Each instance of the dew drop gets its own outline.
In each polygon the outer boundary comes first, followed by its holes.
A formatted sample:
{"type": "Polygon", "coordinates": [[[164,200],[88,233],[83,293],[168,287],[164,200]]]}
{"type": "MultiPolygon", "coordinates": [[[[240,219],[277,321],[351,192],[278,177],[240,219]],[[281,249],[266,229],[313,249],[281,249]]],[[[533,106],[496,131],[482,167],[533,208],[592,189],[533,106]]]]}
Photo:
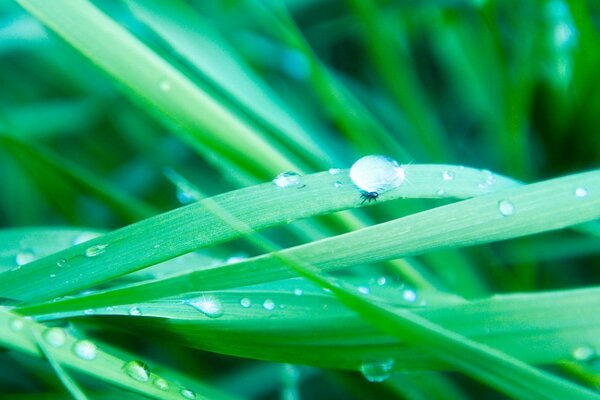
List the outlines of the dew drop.
{"type": "Polygon", "coordinates": [[[24,322],[23,320],[18,318],[15,318],[11,320],[9,324],[10,327],[13,331],[18,332],[22,331],[24,327],[24,322]]]}
{"type": "Polygon", "coordinates": [[[360,367],[360,371],[366,379],[370,382],[382,382],[386,380],[390,376],[390,372],[394,365],[394,361],[392,358],[373,362],[363,363],[360,367]]]}
{"type": "Polygon", "coordinates": [[[15,260],[18,266],[21,266],[29,263],[33,261],[37,258],[33,252],[28,250],[24,251],[22,251],[17,254],[15,258],[15,260]]]}
{"type": "Polygon", "coordinates": [[[277,186],[282,188],[295,187],[303,187],[301,176],[297,172],[288,171],[280,174],[275,177],[272,182],[277,186]]]}
{"type": "Polygon", "coordinates": [[[267,310],[271,311],[272,310],[275,308],[275,304],[273,300],[269,299],[266,299],[263,303],[263,307],[267,310]]]}
{"type": "Polygon", "coordinates": [[[73,351],[78,358],[89,361],[94,360],[97,356],[97,349],[95,344],[87,340],[78,340],[73,346],[73,351]]]}
{"type": "Polygon", "coordinates": [[[57,259],[56,265],[58,268],[62,268],[68,265],[68,261],[66,259],[62,258],[58,260],[57,259]]]}
{"type": "Polygon", "coordinates": [[[436,193],[436,195],[440,196],[444,196],[446,193],[443,189],[439,189],[436,193]]]}
{"type": "Polygon", "coordinates": [[[44,331],[43,336],[44,340],[51,346],[56,348],[63,346],[66,342],[66,334],[62,328],[53,327],[48,329],[44,331]]]}
{"type": "Polygon", "coordinates": [[[357,288],[358,292],[362,294],[367,295],[370,293],[370,289],[369,288],[364,286],[361,286],[357,288]]]}
{"type": "Polygon", "coordinates": [[[159,89],[164,92],[167,92],[171,90],[171,84],[169,81],[165,80],[164,80],[159,83],[159,89]]]}
{"type": "Polygon", "coordinates": [[[444,170],[442,176],[443,180],[448,181],[450,181],[454,180],[455,176],[454,172],[446,170],[444,170]]]}
{"type": "Polygon", "coordinates": [[[245,308],[247,308],[251,306],[251,300],[248,298],[242,298],[240,301],[241,306],[245,308]]]}
{"type": "Polygon", "coordinates": [[[204,295],[195,299],[189,300],[185,303],[195,308],[207,316],[211,318],[217,318],[223,315],[223,308],[221,302],[215,297],[211,295],[204,295]]]}
{"type": "Polygon", "coordinates": [[[576,348],[575,348],[572,353],[573,358],[578,361],[587,361],[591,359],[596,356],[596,352],[594,348],[590,346],[581,346],[576,348]]]}
{"type": "Polygon", "coordinates": [[[147,367],[144,363],[137,361],[128,361],[123,367],[123,369],[128,376],[138,381],[143,382],[147,382],[149,379],[149,371],[147,367]]]}
{"type": "Polygon", "coordinates": [[[339,174],[341,170],[338,168],[332,168],[328,170],[328,171],[330,175],[335,175],[339,174]]]}
{"type": "Polygon", "coordinates": [[[82,312],[86,315],[93,315],[95,312],[95,310],[90,308],[91,309],[86,309],[82,312]]]}
{"type": "Polygon", "coordinates": [[[129,309],[128,314],[132,316],[141,316],[142,314],[142,312],[140,308],[135,306],[129,309]]]}
{"type": "Polygon", "coordinates": [[[381,155],[370,155],[361,158],[354,163],[350,170],[350,177],[355,185],[360,189],[367,192],[372,192],[380,194],[395,188],[401,185],[405,178],[405,171],[395,160],[389,157],[381,155]]]}
{"type": "Polygon", "coordinates": [[[182,389],[180,392],[183,397],[191,400],[196,399],[196,395],[192,390],[188,389],[182,389]]]}
{"type": "Polygon", "coordinates": [[[384,286],[386,284],[387,280],[385,276],[382,276],[377,279],[377,284],[380,286],[384,286]]]}
{"type": "Polygon", "coordinates": [[[342,182],[338,181],[337,180],[334,184],[335,189],[336,188],[339,188],[343,186],[342,182]]]}
{"type": "Polygon", "coordinates": [[[94,257],[99,255],[105,252],[107,247],[108,247],[108,244],[97,244],[99,245],[95,245],[88,247],[85,251],[85,256],[88,257],[94,257]]]}
{"type": "Polygon", "coordinates": [[[294,288],[293,294],[297,296],[301,296],[303,294],[303,290],[298,288],[296,288],[295,290],[294,288]]]}
{"type": "Polygon", "coordinates": [[[51,278],[55,278],[57,275],[54,273],[50,273],[52,274],[49,274],[50,279],[51,278]]]}
{"type": "Polygon", "coordinates": [[[169,386],[168,382],[165,379],[158,377],[153,380],[152,384],[159,389],[163,391],[167,391],[169,390],[169,386]]]}
{"type": "Polygon", "coordinates": [[[576,189],[575,192],[576,197],[581,198],[586,197],[589,193],[587,189],[583,187],[580,187],[576,189]]]}
{"type": "Polygon", "coordinates": [[[510,216],[514,214],[515,212],[515,208],[512,202],[511,202],[507,200],[502,200],[498,202],[498,209],[500,213],[504,216],[510,216]]]}
{"type": "Polygon", "coordinates": [[[185,205],[186,204],[190,204],[196,201],[196,199],[193,192],[185,188],[179,187],[177,187],[176,192],[176,197],[179,202],[180,203],[185,205]]]}
{"type": "Polygon", "coordinates": [[[407,289],[403,291],[402,296],[405,301],[413,303],[417,298],[417,294],[414,290],[410,289],[407,289]]]}

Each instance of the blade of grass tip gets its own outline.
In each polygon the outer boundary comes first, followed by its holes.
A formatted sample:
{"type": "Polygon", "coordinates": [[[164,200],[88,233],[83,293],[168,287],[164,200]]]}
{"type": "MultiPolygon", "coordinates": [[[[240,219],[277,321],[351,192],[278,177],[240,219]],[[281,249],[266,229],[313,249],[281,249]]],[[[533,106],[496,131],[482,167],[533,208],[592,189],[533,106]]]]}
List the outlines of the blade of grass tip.
{"type": "Polygon", "coordinates": [[[237,107],[252,115],[254,119],[268,127],[267,132],[293,152],[316,168],[322,169],[324,161],[331,158],[331,151],[325,151],[322,143],[318,146],[315,142],[318,138],[306,131],[297,121],[292,112],[260,76],[256,74],[216,30],[212,28],[210,21],[201,16],[194,8],[182,1],[172,1],[168,2],[127,0],[127,4],[134,14],[138,18],[153,30],[215,86],[234,100],[237,107]]]}
{"type": "MultiPolygon", "coordinates": [[[[42,309],[70,309],[88,301],[118,301],[125,299],[132,301],[176,294],[182,291],[223,289],[294,277],[296,273],[280,262],[278,256],[299,258],[318,267],[324,272],[337,270],[365,263],[377,262],[430,252],[436,250],[470,246],[529,235],[563,228],[600,217],[600,199],[597,182],[600,178],[600,171],[592,171],[504,190],[415,214],[345,234],[286,249],[279,254],[267,254],[233,264],[223,265],[138,285],[119,290],[83,297],[38,305],[42,309]],[[588,188],[585,196],[579,197],[582,188],[588,188]]],[[[15,281],[14,276],[18,276],[21,269],[6,276],[0,286],[4,297],[20,296],[19,279],[15,281]]],[[[39,272],[33,272],[25,281],[29,285],[45,282],[45,276],[39,276],[39,272]]],[[[46,292],[57,289],[43,286],[39,290],[46,292]]],[[[226,203],[215,199],[206,200],[217,201],[222,208],[226,203]]],[[[229,203],[231,210],[236,210],[236,205],[229,203]]],[[[406,193],[410,192],[411,187],[405,186],[406,193]]],[[[341,200],[340,193],[336,194],[336,200],[341,200]]],[[[307,204],[311,200],[305,199],[301,204],[307,204]]],[[[322,203],[324,196],[317,200],[322,203]]],[[[465,171],[457,167],[455,171],[465,171]]],[[[239,214],[238,218],[248,218],[239,214]]],[[[434,182],[432,188],[438,188],[434,182]]],[[[419,185],[415,178],[414,185],[419,185]]]]}
{"type": "Polygon", "coordinates": [[[237,231],[241,233],[254,244],[262,248],[300,275],[333,292],[343,303],[380,329],[412,344],[451,364],[459,370],[507,394],[517,398],[543,398],[554,399],[557,395],[561,398],[580,399],[600,398],[600,396],[582,387],[542,371],[494,349],[470,340],[431,322],[407,310],[395,309],[377,302],[363,298],[355,288],[343,282],[322,275],[319,268],[304,262],[300,258],[283,256],[276,245],[256,232],[249,226],[224,209],[212,199],[206,199],[205,204],[209,211],[237,231]]]}
{"type": "Polygon", "coordinates": [[[175,68],[88,1],[84,0],[73,2],[66,0],[56,0],[51,4],[42,0],[18,0],[19,4],[54,31],[76,49],[123,85],[125,92],[135,100],[143,100],[152,107],[146,107],[153,115],[156,109],[182,129],[173,132],[185,132],[184,139],[197,141],[258,177],[269,177],[275,172],[290,170],[303,170],[289,161],[294,158],[266,138],[264,134],[224,107],[175,68]],[[104,38],[99,42],[98,37],[104,38]]]}
{"type": "Polygon", "coordinates": [[[37,330],[33,329],[31,333],[37,343],[37,345],[42,354],[49,363],[64,386],[75,400],[87,400],[88,398],[77,384],[67,373],[56,359],[52,355],[45,344],[37,330]]]}

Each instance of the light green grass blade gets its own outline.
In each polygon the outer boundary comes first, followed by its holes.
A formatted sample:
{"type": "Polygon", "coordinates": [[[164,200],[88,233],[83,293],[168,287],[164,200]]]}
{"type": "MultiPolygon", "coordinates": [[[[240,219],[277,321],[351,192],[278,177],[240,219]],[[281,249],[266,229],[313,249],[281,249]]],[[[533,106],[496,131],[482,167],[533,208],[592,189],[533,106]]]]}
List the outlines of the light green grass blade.
{"type": "Polygon", "coordinates": [[[183,129],[174,132],[185,132],[188,140],[195,140],[237,165],[260,177],[270,176],[275,172],[291,169],[301,169],[288,160],[293,158],[266,140],[255,128],[232,113],[199,88],[188,78],[88,1],[71,2],[67,0],[58,0],[51,3],[38,0],[21,0],[20,4],[93,62],[123,85],[127,94],[145,101],[152,114],[158,111],[183,129]]]}
{"type": "MultiPolygon", "coordinates": [[[[137,223],[31,263],[27,267],[3,276],[0,282],[0,295],[28,301],[48,299],[82,289],[207,246],[239,237],[239,233],[207,210],[203,202],[199,202],[137,223]],[[70,266],[66,268],[57,267],[57,263],[70,266]]],[[[253,229],[257,230],[303,218],[360,206],[360,193],[353,187],[346,170],[334,175],[326,172],[304,176],[302,180],[304,187],[280,188],[271,183],[246,188],[220,195],[210,199],[236,217],[246,221],[253,229]],[[294,208],[293,204],[303,204],[294,208]]],[[[395,190],[384,194],[380,197],[381,201],[402,197],[412,197],[417,198],[446,196],[465,197],[484,194],[496,189],[514,187],[518,183],[498,175],[491,186],[482,185],[490,176],[489,172],[457,167],[436,165],[428,166],[406,165],[407,182],[395,190]],[[452,181],[443,180],[443,171],[451,171],[456,178],[452,181]]],[[[350,248],[361,244],[356,250],[369,253],[369,247],[363,246],[362,233],[354,233],[354,241],[347,242],[345,237],[338,238],[338,243],[347,243],[350,248]]],[[[247,274],[228,278],[233,282],[251,283],[247,274]]],[[[428,225],[432,219],[428,219],[421,224],[427,235],[432,227],[428,225]]],[[[275,268],[271,277],[276,280],[282,268],[275,268]]],[[[389,228],[382,226],[383,231],[375,231],[372,236],[382,233],[386,236],[389,228]]],[[[496,200],[488,200],[496,211],[492,216],[497,217],[496,200]]],[[[398,238],[391,236],[384,243],[389,243],[398,238]]],[[[430,218],[446,213],[444,209],[430,218]]],[[[370,261],[378,261],[374,252],[370,261]]],[[[355,263],[370,260],[357,258],[355,263]]],[[[460,207],[470,210],[469,204],[460,207]]],[[[432,225],[439,226],[437,221],[432,225]]]]}
{"type": "MultiPolygon", "coordinates": [[[[78,356],[76,351],[82,343],[65,329],[61,328],[48,328],[29,319],[22,318],[4,308],[0,308],[0,345],[5,348],[38,357],[42,356],[34,334],[46,341],[46,349],[54,360],[60,363],[61,365],[125,389],[158,399],[175,399],[180,400],[182,387],[174,382],[167,381],[168,390],[163,390],[153,382],[160,377],[150,372],[147,380],[134,378],[124,370],[127,361],[114,356],[98,347],[92,342],[84,342],[86,353],[78,352],[84,356],[78,356]]],[[[217,391],[205,385],[197,383],[197,398],[217,398],[228,399],[231,397],[222,395],[217,391]]]]}

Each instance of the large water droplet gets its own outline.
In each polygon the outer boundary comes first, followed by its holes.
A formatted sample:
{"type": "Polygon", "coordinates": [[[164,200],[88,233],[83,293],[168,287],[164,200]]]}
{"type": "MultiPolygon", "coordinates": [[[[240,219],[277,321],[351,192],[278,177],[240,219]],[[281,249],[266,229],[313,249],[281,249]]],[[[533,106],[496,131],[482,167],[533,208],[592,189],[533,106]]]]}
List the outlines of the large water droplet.
{"type": "Polygon", "coordinates": [[[152,384],[162,391],[167,391],[169,390],[169,386],[168,382],[165,379],[158,377],[153,380],[152,384]]]}
{"type": "Polygon", "coordinates": [[[370,382],[382,382],[388,378],[392,369],[395,361],[391,358],[373,362],[364,363],[360,366],[360,370],[364,377],[370,382]]]}
{"type": "Polygon", "coordinates": [[[583,187],[580,187],[576,189],[575,192],[576,197],[581,198],[586,197],[589,193],[587,189],[583,187]]]}
{"type": "Polygon", "coordinates": [[[251,300],[248,298],[242,298],[240,302],[241,306],[245,308],[247,308],[251,306],[251,300]]]}
{"type": "Polygon", "coordinates": [[[140,308],[135,306],[129,309],[128,314],[132,316],[141,316],[142,314],[142,312],[140,308]]]}
{"type": "Polygon", "coordinates": [[[29,250],[23,250],[25,251],[21,251],[16,255],[15,260],[17,265],[20,266],[24,265],[33,261],[37,258],[33,252],[29,250]]]}
{"type": "Polygon", "coordinates": [[[200,311],[210,318],[215,318],[219,317],[223,315],[223,308],[221,302],[215,297],[211,295],[204,295],[195,299],[189,300],[186,303],[200,311]]]}
{"type": "Polygon", "coordinates": [[[595,357],[596,356],[596,352],[594,348],[590,346],[581,346],[574,349],[573,350],[572,354],[574,359],[578,361],[587,361],[595,357]]]}
{"type": "Polygon", "coordinates": [[[88,247],[85,251],[86,258],[87,257],[94,257],[99,255],[105,252],[107,247],[108,247],[108,244],[97,244],[99,245],[95,245],[88,247]]]}
{"type": "Polygon", "coordinates": [[[366,192],[382,194],[401,185],[405,178],[405,171],[395,160],[389,157],[381,155],[369,155],[361,158],[354,163],[350,170],[350,177],[355,185],[360,189],[366,192]]]}
{"type": "Polygon", "coordinates": [[[78,358],[89,361],[94,360],[97,356],[97,349],[95,344],[87,340],[78,340],[73,346],[73,351],[78,358]]]}
{"type": "Polygon", "coordinates": [[[510,216],[514,214],[515,212],[515,208],[512,202],[511,202],[507,200],[502,200],[498,202],[498,209],[500,213],[504,216],[510,216]]]}
{"type": "Polygon", "coordinates": [[[123,369],[127,375],[136,380],[142,382],[147,382],[149,379],[149,371],[147,367],[144,363],[137,361],[128,361],[123,367],[123,369]]]}
{"type": "Polygon", "coordinates": [[[196,399],[196,395],[192,390],[188,389],[182,389],[180,392],[183,397],[191,400],[196,399]]]}
{"type": "Polygon", "coordinates": [[[66,334],[62,328],[53,327],[48,329],[44,331],[43,336],[44,340],[52,347],[59,347],[63,346],[66,342],[66,334]]]}
{"type": "Polygon", "coordinates": [[[297,172],[287,171],[289,172],[284,172],[278,175],[274,178],[272,182],[277,186],[282,188],[295,187],[303,187],[301,176],[297,172]]]}
{"type": "Polygon", "coordinates": [[[263,303],[263,307],[267,310],[271,311],[272,310],[275,308],[275,304],[273,300],[269,299],[266,299],[263,303]]]}

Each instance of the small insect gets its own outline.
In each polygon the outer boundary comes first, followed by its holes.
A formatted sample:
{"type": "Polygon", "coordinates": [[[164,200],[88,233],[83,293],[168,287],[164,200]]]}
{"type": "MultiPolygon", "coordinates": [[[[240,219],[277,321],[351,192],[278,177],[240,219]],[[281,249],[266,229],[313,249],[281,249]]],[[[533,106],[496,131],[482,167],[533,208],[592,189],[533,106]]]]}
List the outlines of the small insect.
{"type": "Polygon", "coordinates": [[[362,205],[366,202],[370,203],[372,201],[376,201],[379,196],[379,193],[375,191],[360,191],[361,195],[360,198],[363,199],[361,203],[362,205]]]}

